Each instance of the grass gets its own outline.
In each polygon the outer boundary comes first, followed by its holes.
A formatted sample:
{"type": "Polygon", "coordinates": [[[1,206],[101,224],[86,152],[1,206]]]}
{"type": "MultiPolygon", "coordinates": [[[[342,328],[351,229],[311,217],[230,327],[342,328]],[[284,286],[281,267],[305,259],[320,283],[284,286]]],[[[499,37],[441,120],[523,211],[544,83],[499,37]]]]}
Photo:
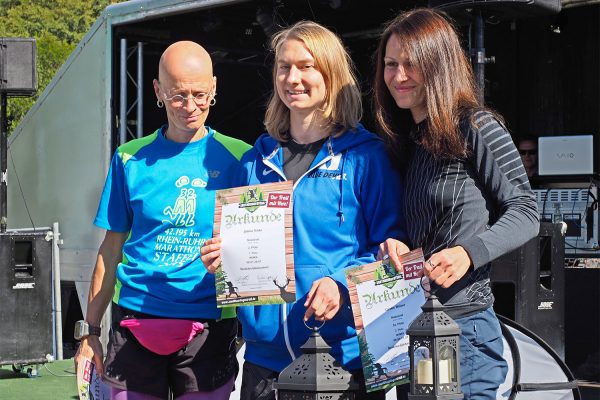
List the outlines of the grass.
{"type": "Polygon", "coordinates": [[[10,365],[0,367],[0,398],[4,400],[36,400],[41,399],[64,400],[74,400],[78,399],[77,393],[75,372],[73,359],[68,359],[40,365],[38,365],[38,375],[30,378],[26,372],[28,368],[32,368],[32,366],[25,366],[21,373],[15,373],[10,365]]]}

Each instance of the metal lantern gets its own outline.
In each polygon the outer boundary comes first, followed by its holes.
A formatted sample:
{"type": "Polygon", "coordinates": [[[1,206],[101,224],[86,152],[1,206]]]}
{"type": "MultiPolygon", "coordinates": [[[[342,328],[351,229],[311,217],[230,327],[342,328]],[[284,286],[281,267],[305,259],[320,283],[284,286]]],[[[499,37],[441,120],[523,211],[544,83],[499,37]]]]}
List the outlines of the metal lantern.
{"type": "Polygon", "coordinates": [[[423,312],[413,321],[407,331],[410,338],[409,351],[411,367],[410,372],[410,389],[409,400],[431,400],[436,399],[441,400],[462,399],[463,395],[461,391],[460,376],[460,355],[459,338],[461,331],[457,323],[444,312],[444,308],[435,295],[431,295],[422,307],[423,312]]]}
{"type": "Polygon", "coordinates": [[[297,358],[282,371],[274,384],[278,400],[353,400],[357,398],[358,384],[354,380],[351,374],[343,368],[329,353],[331,348],[324,340],[319,333],[319,328],[313,326],[310,337],[305,344],[301,347],[303,354],[297,358]]]}

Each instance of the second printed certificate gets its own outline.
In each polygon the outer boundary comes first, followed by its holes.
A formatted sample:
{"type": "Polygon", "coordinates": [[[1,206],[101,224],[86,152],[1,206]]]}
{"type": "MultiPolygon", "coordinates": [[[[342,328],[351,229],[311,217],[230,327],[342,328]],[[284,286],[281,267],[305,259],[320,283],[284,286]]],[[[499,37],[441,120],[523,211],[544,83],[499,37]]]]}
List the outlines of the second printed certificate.
{"type": "Polygon", "coordinates": [[[293,246],[293,204],[292,181],[255,185],[216,191],[214,236],[221,236],[221,265],[217,270],[215,276],[218,308],[236,305],[276,304],[295,301],[295,284],[293,246]]]}

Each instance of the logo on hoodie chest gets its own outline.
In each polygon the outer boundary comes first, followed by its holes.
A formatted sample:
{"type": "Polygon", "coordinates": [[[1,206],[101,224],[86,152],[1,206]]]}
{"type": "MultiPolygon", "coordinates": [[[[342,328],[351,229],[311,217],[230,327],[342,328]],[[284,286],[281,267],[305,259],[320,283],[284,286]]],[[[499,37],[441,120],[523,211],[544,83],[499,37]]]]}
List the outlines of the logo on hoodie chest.
{"type": "Polygon", "coordinates": [[[338,153],[338,155],[333,156],[330,160],[323,164],[317,169],[311,172],[308,176],[308,178],[325,178],[337,180],[347,180],[346,172],[342,174],[340,167],[342,155],[338,153]]]}

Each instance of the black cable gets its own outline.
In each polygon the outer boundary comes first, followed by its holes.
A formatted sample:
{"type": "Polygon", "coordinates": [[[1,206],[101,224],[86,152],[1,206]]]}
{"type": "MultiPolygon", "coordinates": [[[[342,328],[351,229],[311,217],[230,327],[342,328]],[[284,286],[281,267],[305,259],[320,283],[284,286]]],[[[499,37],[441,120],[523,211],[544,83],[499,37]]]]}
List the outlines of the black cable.
{"type": "Polygon", "coordinates": [[[589,252],[596,252],[600,251],[600,248],[586,248],[576,247],[570,244],[565,242],[565,247],[576,250],[581,250],[589,252]]]}
{"type": "Polygon", "coordinates": [[[311,5],[310,0],[307,0],[308,5],[311,12],[312,17],[314,21],[317,21],[317,19],[315,15],[311,5]]]}
{"type": "Polygon", "coordinates": [[[277,25],[279,29],[283,27],[284,26],[288,26],[289,24],[283,16],[279,11],[280,8],[283,8],[283,5],[279,2],[276,1],[274,5],[273,10],[274,23],[277,24],[277,25]]]}
{"type": "MultiPolygon", "coordinates": [[[[579,214],[580,218],[578,224],[576,220],[574,220],[570,221],[575,225],[575,227],[579,229],[580,234],[576,237],[575,241],[575,245],[572,247],[577,250],[578,249],[577,245],[582,233],[581,231],[582,227],[582,221],[585,215],[579,214]]],[[[571,199],[573,200],[572,205],[571,216],[575,216],[575,206],[577,201],[578,203],[580,194],[584,189],[580,189],[575,192],[576,194],[575,199],[571,199]]],[[[586,203],[584,209],[584,213],[588,212],[587,211],[587,207],[589,200],[589,196],[586,195],[586,203]]],[[[588,187],[587,191],[589,194],[589,191],[591,187],[588,187]]]]}
{"type": "Polygon", "coordinates": [[[8,150],[13,168],[17,181],[23,202],[27,213],[31,223],[33,229],[36,230],[36,228],[34,223],[26,201],[22,187],[20,181],[14,161],[10,147],[8,147],[8,150]]]}
{"type": "MultiPolygon", "coordinates": [[[[546,203],[548,199],[549,193],[551,189],[549,188],[548,188],[545,193],[543,201],[542,214],[542,219],[545,214],[546,204],[546,203]]],[[[552,218],[550,222],[554,222],[552,220],[552,218]]]]}
{"type": "Polygon", "coordinates": [[[591,189],[593,185],[591,182],[589,188],[588,187],[589,193],[588,191],[589,196],[593,198],[594,202],[595,202],[599,201],[597,199],[591,190],[591,189]]]}
{"type": "Polygon", "coordinates": [[[598,208],[598,200],[594,194],[591,189],[593,185],[594,184],[590,183],[590,187],[588,189],[588,196],[592,198],[593,200],[592,204],[590,206],[593,210],[597,210],[598,208]]]}

